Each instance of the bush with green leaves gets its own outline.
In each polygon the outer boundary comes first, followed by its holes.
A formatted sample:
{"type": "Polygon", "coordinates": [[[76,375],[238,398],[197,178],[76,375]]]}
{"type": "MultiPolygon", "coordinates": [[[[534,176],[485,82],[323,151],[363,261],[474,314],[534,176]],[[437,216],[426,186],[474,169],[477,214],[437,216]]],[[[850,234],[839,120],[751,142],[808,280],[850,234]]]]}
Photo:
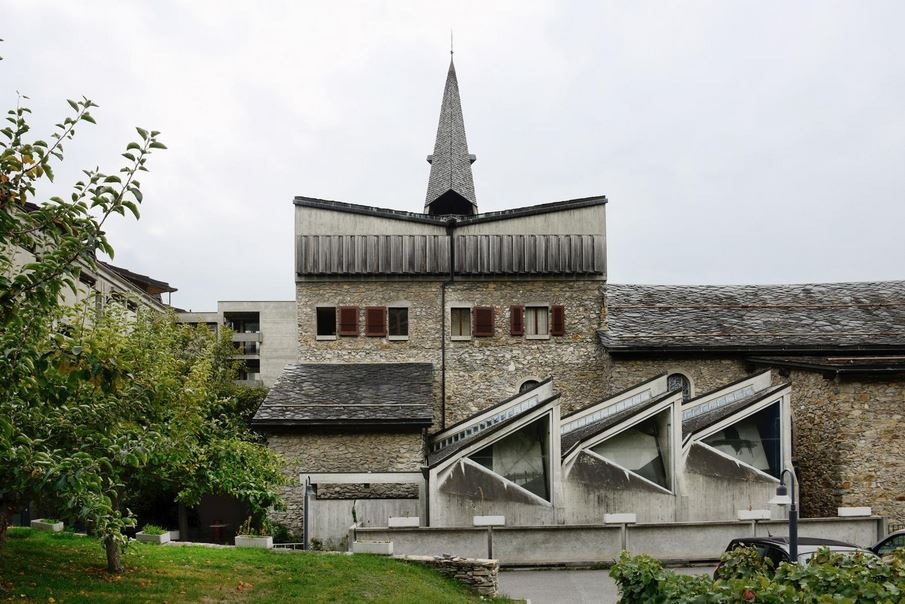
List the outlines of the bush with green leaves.
{"type": "Polygon", "coordinates": [[[895,603],[905,601],[905,550],[899,550],[885,559],[859,553],[852,555],[821,550],[805,565],[782,563],[774,570],[770,564],[762,562],[754,549],[740,548],[722,555],[718,578],[714,580],[705,575],[692,576],[680,575],[663,568],[659,562],[646,555],[631,556],[625,551],[610,571],[620,590],[620,602],[627,604],[691,603],[702,604],[722,604],[752,602],[775,604],[796,603],[807,604],[836,603],[895,603]]]}
{"type": "Polygon", "coordinates": [[[168,532],[168,531],[156,525],[152,524],[145,524],[141,530],[142,533],[148,535],[162,535],[168,532]]]}

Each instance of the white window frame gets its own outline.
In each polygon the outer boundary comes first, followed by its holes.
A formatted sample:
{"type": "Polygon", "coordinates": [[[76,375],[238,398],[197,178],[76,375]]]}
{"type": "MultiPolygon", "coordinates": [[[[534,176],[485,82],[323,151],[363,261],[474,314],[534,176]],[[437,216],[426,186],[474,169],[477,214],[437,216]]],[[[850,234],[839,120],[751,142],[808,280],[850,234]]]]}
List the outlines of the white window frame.
{"type": "Polygon", "coordinates": [[[387,305],[387,341],[408,341],[411,332],[410,319],[410,304],[406,303],[396,303],[387,305]],[[393,309],[406,309],[407,331],[406,335],[390,335],[390,311],[393,309]]]}
{"type": "Polygon", "coordinates": [[[317,331],[318,329],[318,309],[323,308],[334,308],[334,315],[335,321],[338,317],[339,305],[333,304],[315,304],[315,318],[314,324],[315,341],[333,341],[338,339],[338,326],[334,326],[335,335],[319,335],[317,331]]]}
{"type": "Polygon", "coordinates": [[[545,303],[524,303],[523,319],[524,337],[528,340],[546,340],[550,339],[550,305],[545,303]],[[529,334],[528,321],[529,309],[541,309],[541,308],[545,309],[547,321],[546,322],[546,334],[529,334]]]}
{"type": "Polygon", "coordinates": [[[453,341],[467,341],[472,340],[473,307],[469,304],[451,304],[449,307],[449,327],[450,339],[453,341]],[[453,335],[452,329],[453,321],[453,311],[457,311],[455,310],[467,311],[468,319],[468,335],[453,335]]]}

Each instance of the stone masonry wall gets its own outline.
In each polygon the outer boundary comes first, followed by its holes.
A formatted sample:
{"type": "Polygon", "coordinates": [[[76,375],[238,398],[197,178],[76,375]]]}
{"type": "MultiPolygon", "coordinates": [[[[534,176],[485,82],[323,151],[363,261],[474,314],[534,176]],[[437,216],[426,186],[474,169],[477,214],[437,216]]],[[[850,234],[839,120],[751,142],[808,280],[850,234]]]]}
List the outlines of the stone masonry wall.
{"type": "Polygon", "coordinates": [[[456,556],[447,555],[437,556],[395,556],[396,559],[423,564],[428,566],[448,577],[466,585],[482,596],[494,596],[498,594],[499,588],[498,576],[499,572],[499,561],[490,559],[468,559],[456,556]]]}
{"type": "Polygon", "coordinates": [[[802,509],[809,515],[836,515],[836,506],[871,506],[874,514],[888,517],[891,523],[905,524],[905,434],[901,427],[905,404],[905,379],[888,376],[881,380],[824,377],[821,373],[793,370],[788,375],[793,384],[792,401],[796,430],[795,441],[802,477],[802,509]]]}
{"type": "MultiPolygon", "coordinates": [[[[593,402],[606,390],[602,378],[604,365],[595,333],[599,326],[603,282],[598,280],[550,280],[473,281],[458,280],[446,290],[446,389],[447,393],[446,424],[450,425],[516,393],[525,380],[553,377],[555,389],[563,394],[561,401],[564,412],[593,402]],[[509,306],[531,304],[565,305],[566,334],[538,341],[510,335],[509,306]],[[449,340],[449,308],[456,305],[493,306],[495,313],[495,336],[475,337],[466,341],[449,340]]],[[[435,419],[432,431],[440,429],[441,349],[440,331],[444,318],[441,308],[441,281],[399,281],[304,282],[297,285],[300,362],[431,362],[435,368],[435,419]],[[360,306],[360,333],[364,334],[364,306],[392,306],[402,303],[409,305],[409,340],[393,341],[379,337],[343,337],[330,341],[316,340],[315,308],[317,304],[360,306]]]]}
{"type": "MultiPolygon", "coordinates": [[[[271,512],[271,519],[286,525],[295,533],[301,534],[303,529],[304,487],[299,482],[300,473],[323,472],[407,472],[418,471],[423,461],[423,445],[421,432],[368,432],[364,433],[338,432],[315,432],[304,434],[277,433],[268,435],[268,446],[288,461],[284,471],[291,482],[281,492],[287,504],[285,511],[271,512]]],[[[367,487],[363,485],[318,485],[318,498],[364,498],[417,497],[417,485],[392,485],[377,484],[367,487]]]]}

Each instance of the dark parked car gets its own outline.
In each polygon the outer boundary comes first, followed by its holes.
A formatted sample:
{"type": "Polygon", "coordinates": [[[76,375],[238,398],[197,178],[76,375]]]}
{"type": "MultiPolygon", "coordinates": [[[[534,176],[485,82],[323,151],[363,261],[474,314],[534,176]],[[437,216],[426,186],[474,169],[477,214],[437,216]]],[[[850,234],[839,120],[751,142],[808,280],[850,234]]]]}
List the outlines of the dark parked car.
{"type": "Polygon", "coordinates": [[[879,541],[869,549],[876,555],[881,556],[891,554],[894,550],[905,547],[905,530],[899,530],[888,535],[879,541]]]}
{"type": "MultiPolygon", "coordinates": [[[[774,569],[782,562],[791,562],[788,537],[752,537],[733,539],[729,544],[725,551],[731,551],[741,547],[752,547],[759,553],[762,558],[772,560],[774,569]]],[[[874,558],[875,554],[872,550],[867,550],[856,545],[844,542],[821,538],[798,537],[798,564],[806,564],[819,549],[826,548],[833,552],[840,553],[849,553],[862,552],[874,558]]]]}

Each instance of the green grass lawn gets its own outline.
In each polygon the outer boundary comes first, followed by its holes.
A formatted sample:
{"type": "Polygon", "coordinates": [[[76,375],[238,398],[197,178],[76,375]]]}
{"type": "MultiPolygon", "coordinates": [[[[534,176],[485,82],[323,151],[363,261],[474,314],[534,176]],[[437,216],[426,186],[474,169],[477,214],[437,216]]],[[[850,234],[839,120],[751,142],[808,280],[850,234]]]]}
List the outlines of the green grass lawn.
{"type": "Polygon", "coordinates": [[[316,553],[284,553],[253,549],[162,546],[132,542],[124,554],[125,573],[111,576],[105,569],[105,556],[98,540],[65,533],[55,534],[11,527],[5,547],[0,548],[0,600],[55,602],[170,602],[293,602],[359,602],[363,601],[405,603],[476,602],[480,599],[465,588],[425,567],[375,556],[316,553]]]}

